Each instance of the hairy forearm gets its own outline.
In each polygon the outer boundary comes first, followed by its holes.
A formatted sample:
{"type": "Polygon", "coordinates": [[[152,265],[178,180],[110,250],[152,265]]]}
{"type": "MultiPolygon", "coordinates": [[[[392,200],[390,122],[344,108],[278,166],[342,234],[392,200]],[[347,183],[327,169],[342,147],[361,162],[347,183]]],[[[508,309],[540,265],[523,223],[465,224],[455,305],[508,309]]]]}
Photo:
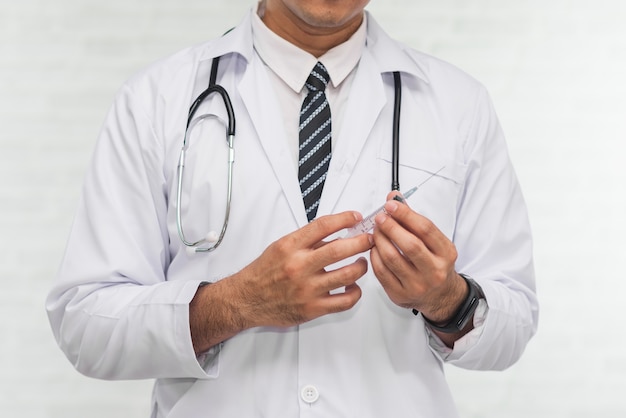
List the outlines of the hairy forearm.
{"type": "Polygon", "coordinates": [[[189,305],[189,316],[191,335],[194,351],[198,354],[250,327],[244,313],[245,304],[232,285],[233,279],[226,279],[215,283],[200,287],[189,305]]]}

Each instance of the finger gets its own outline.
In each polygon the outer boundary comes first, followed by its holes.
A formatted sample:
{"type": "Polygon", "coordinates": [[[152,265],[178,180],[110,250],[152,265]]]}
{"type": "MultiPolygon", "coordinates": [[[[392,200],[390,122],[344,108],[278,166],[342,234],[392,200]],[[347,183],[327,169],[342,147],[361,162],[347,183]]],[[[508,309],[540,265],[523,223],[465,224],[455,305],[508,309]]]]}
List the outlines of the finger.
{"type": "Polygon", "coordinates": [[[350,309],[356,305],[362,294],[361,288],[355,283],[347,285],[344,292],[338,293],[330,294],[320,300],[317,308],[320,312],[320,315],[325,314],[342,312],[350,309]]]}
{"type": "Polygon", "coordinates": [[[343,229],[353,226],[362,219],[362,215],[358,212],[354,211],[345,211],[337,214],[322,216],[314,220],[294,233],[293,237],[299,247],[311,247],[324,239],[330,235],[343,229]]]}
{"type": "Polygon", "coordinates": [[[392,191],[390,192],[389,192],[386,199],[387,201],[391,200],[395,200],[406,204],[406,202],[404,199],[403,195],[398,191],[392,191]]]}
{"type": "Polygon", "coordinates": [[[406,230],[415,236],[434,254],[439,255],[443,255],[447,253],[451,244],[448,238],[427,218],[415,212],[407,205],[394,200],[389,200],[385,205],[386,212],[391,217],[406,230]]]}
{"type": "Polygon", "coordinates": [[[403,286],[397,276],[393,274],[383,261],[378,248],[377,247],[373,247],[370,252],[370,260],[372,267],[374,273],[377,278],[385,290],[396,291],[403,286]]]}
{"type": "Polygon", "coordinates": [[[310,256],[313,263],[324,267],[347,258],[366,251],[370,249],[374,244],[374,240],[372,234],[363,234],[350,238],[333,240],[317,247],[309,256],[310,256]]]}
{"type": "Polygon", "coordinates": [[[407,282],[403,282],[400,276],[396,276],[385,264],[377,247],[374,247],[370,254],[370,259],[375,275],[391,301],[397,305],[405,307],[413,306],[413,303],[409,303],[408,295],[415,291],[419,292],[422,287],[421,282],[413,280],[407,282]]]}
{"type": "Polygon", "coordinates": [[[316,293],[319,295],[326,295],[333,290],[352,285],[368,271],[368,264],[365,258],[362,257],[354,262],[331,271],[325,272],[315,278],[316,293]]]}
{"type": "MultiPolygon", "coordinates": [[[[385,274],[388,270],[387,276],[392,275],[394,279],[404,287],[403,278],[408,277],[415,277],[417,273],[417,266],[420,266],[421,258],[426,259],[429,255],[424,255],[420,258],[412,259],[407,256],[403,251],[400,245],[383,231],[377,228],[374,235],[377,260],[383,265],[385,270],[381,269],[385,274]]],[[[396,223],[395,228],[400,229],[400,233],[406,235],[406,240],[410,240],[417,241],[415,245],[420,246],[419,240],[413,236],[396,223]]],[[[390,218],[384,223],[391,223],[395,221],[390,218]]],[[[422,245],[423,251],[427,251],[422,245]]],[[[384,280],[387,277],[383,276],[384,280]]]]}

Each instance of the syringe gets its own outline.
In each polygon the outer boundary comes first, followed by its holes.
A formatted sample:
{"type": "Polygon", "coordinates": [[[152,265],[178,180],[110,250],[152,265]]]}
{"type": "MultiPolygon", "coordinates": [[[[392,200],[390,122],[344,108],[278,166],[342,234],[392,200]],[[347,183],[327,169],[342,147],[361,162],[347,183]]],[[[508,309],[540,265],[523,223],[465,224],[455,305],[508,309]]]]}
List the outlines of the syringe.
{"type": "MultiPolygon", "coordinates": [[[[342,238],[349,238],[368,232],[374,228],[375,224],[375,219],[378,214],[382,213],[386,213],[383,205],[377,209],[369,215],[352,227],[348,229],[346,235],[342,238]]],[[[407,198],[417,191],[417,187],[413,187],[413,188],[401,195],[397,195],[392,199],[402,202],[407,198]]]]}
{"type": "MultiPolygon", "coordinates": [[[[370,231],[374,228],[376,216],[381,213],[385,213],[384,204],[383,205],[352,227],[347,229],[347,233],[342,238],[350,238],[370,231]]],[[[393,199],[403,203],[404,201],[414,193],[425,183],[445,168],[444,166],[424,180],[424,181],[417,186],[412,188],[408,191],[400,195],[396,195],[393,199]]]]}

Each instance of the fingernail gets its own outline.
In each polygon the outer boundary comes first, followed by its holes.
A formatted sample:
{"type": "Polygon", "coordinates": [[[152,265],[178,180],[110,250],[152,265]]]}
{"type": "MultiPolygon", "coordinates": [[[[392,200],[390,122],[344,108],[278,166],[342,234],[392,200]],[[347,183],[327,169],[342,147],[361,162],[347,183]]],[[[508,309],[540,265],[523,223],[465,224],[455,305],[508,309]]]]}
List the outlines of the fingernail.
{"type": "Polygon", "coordinates": [[[382,225],[385,221],[386,221],[387,217],[384,213],[380,213],[380,214],[376,216],[375,220],[376,224],[382,225]]]}
{"type": "Polygon", "coordinates": [[[390,200],[386,202],[384,207],[385,209],[388,213],[392,213],[396,211],[398,207],[398,203],[397,202],[393,200],[390,200]]]}
{"type": "Polygon", "coordinates": [[[367,234],[370,246],[374,246],[374,238],[372,234],[367,234]]]}

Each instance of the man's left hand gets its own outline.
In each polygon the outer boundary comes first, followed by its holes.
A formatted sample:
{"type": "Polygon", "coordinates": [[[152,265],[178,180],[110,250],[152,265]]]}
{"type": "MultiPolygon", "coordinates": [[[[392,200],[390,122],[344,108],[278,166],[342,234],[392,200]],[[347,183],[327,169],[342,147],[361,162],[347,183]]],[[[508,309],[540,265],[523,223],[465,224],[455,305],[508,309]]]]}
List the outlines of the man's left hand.
{"type": "Polygon", "coordinates": [[[414,211],[407,205],[392,199],[398,192],[393,192],[388,195],[388,200],[385,206],[386,214],[377,215],[374,237],[375,246],[371,249],[371,263],[375,274],[391,300],[399,306],[418,310],[427,318],[436,323],[445,323],[452,317],[468,293],[467,283],[455,272],[455,262],[457,258],[456,247],[430,220],[414,211]]]}

